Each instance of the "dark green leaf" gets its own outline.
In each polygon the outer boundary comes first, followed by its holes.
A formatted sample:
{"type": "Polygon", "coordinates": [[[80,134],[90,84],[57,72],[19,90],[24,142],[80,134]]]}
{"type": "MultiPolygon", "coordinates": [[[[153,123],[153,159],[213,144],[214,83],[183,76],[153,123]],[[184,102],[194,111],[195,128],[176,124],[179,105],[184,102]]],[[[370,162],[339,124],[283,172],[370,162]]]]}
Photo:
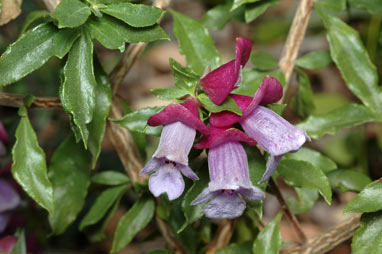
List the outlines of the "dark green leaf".
{"type": "Polygon", "coordinates": [[[241,6],[242,5],[250,3],[252,3],[260,1],[261,0],[234,0],[233,5],[231,9],[232,10],[233,10],[241,6]]]}
{"type": "Polygon", "coordinates": [[[127,185],[123,185],[121,186],[113,187],[106,190],[101,193],[97,198],[95,202],[82,220],[80,224],[79,229],[81,231],[86,227],[95,224],[103,218],[107,212],[113,205],[123,194],[127,189],[127,185]]]}
{"type": "Polygon", "coordinates": [[[230,20],[242,14],[244,10],[244,5],[240,8],[235,9],[234,11],[230,11],[231,8],[233,3],[233,0],[229,0],[224,3],[225,4],[219,5],[218,5],[207,11],[205,15],[201,18],[201,23],[209,29],[215,30],[219,30],[223,28],[230,20]]]}
{"type": "Polygon", "coordinates": [[[245,11],[245,19],[246,23],[252,22],[254,20],[266,11],[269,7],[274,6],[275,6],[281,1],[279,0],[262,0],[262,1],[247,5],[245,11]]]}
{"type": "Polygon", "coordinates": [[[382,5],[380,1],[381,0],[348,0],[349,3],[351,7],[356,8],[360,8],[367,9],[367,11],[374,15],[382,15],[382,5]]]}
{"type": "Polygon", "coordinates": [[[378,180],[375,181],[367,185],[358,195],[347,204],[344,210],[344,213],[354,212],[357,213],[361,213],[374,212],[382,210],[382,181],[378,180]]]}
{"type": "Polygon", "coordinates": [[[27,194],[52,215],[54,212],[54,204],[52,183],[48,179],[45,154],[39,145],[36,135],[29,120],[25,107],[23,107],[19,110],[21,118],[15,134],[16,140],[12,150],[12,154],[13,162],[11,171],[14,178],[27,194]]]}
{"type": "Polygon", "coordinates": [[[174,252],[173,250],[159,249],[155,250],[151,250],[147,253],[150,254],[173,254],[174,252]]]}
{"type": "Polygon", "coordinates": [[[199,82],[200,76],[194,73],[191,68],[187,67],[184,67],[173,59],[171,57],[170,60],[170,66],[174,76],[175,82],[175,86],[183,90],[187,90],[190,94],[194,94],[194,91],[197,84],[199,82]]]}
{"type": "Polygon", "coordinates": [[[54,54],[53,49],[53,43],[57,33],[57,29],[53,25],[46,23],[47,24],[42,24],[27,32],[20,36],[20,37],[17,41],[10,45],[0,58],[0,87],[7,85],[19,80],[30,73],[39,68],[54,54]]]}
{"type": "Polygon", "coordinates": [[[346,0],[325,0],[323,1],[321,0],[320,3],[321,4],[328,10],[334,12],[339,12],[345,10],[346,6],[346,0]]]}
{"type": "Polygon", "coordinates": [[[15,234],[15,237],[19,238],[18,239],[16,243],[12,249],[11,252],[11,254],[27,254],[27,250],[26,246],[25,235],[24,230],[17,230],[15,234]]]}
{"type": "Polygon", "coordinates": [[[224,248],[217,251],[216,250],[216,254],[250,254],[254,253],[252,251],[253,244],[254,243],[246,241],[248,242],[240,243],[234,243],[224,248]]]}
{"type": "Polygon", "coordinates": [[[188,94],[191,94],[186,90],[185,90],[174,88],[160,88],[156,89],[151,89],[151,92],[160,99],[163,100],[174,100],[184,96],[188,94]]]}
{"type": "Polygon", "coordinates": [[[92,182],[100,184],[111,185],[115,185],[126,184],[130,182],[130,180],[127,175],[124,174],[116,171],[105,171],[98,173],[91,177],[92,182]]]}
{"type": "Polygon", "coordinates": [[[300,69],[298,69],[298,82],[299,84],[297,92],[295,96],[292,101],[292,105],[294,109],[301,118],[304,119],[308,117],[314,110],[315,106],[313,102],[313,93],[310,81],[308,76],[305,72],[300,69]]]}
{"type": "Polygon", "coordinates": [[[276,113],[281,116],[283,113],[287,105],[288,104],[269,104],[271,105],[267,105],[267,107],[276,113]]]}
{"type": "Polygon", "coordinates": [[[267,71],[272,70],[278,67],[278,63],[276,59],[269,53],[268,52],[259,50],[252,53],[250,57],[252,63],[254,64],[255,68],[261,71],[267,71]]]}
{"type": "Polygon", "coordinates": [[[298,199],[294,198],[294,197],[287,200],[287,204],[290,209],[294,214],[298,214],[303,213],[310,210],[313,207],[317,200],[319,195],[317,190],[308,189],[304,188],[295,188],[295,190],[298,196],[298,199]]]}
{"type": "Polygon", "coordinates": [[[203,93],[198,96],[198,100],[202,103],[207,110],[213,113],[221,112],[222,111],[227,110],[235,113],[239,115],[242,115],[241,109],[239,107],[236,103],[231,97],[227,97],[227,99],[220,105],[218,105],[214,104],[208,96],[208,95],[203,93]]]}
{"type": "Polygon", "coordinates": [[[118,123],[120,125],[125,128],[129,130],[134,131],[141,133],[145,133],[149,135],[158,135],[161,133],[161,129],[162,129],[160,126],[156,127],[152,127],[147,125],[147,120],[153,115],[158,113],[163,110],[163,106],[159,107],[144,108],[131,113],[126,115],[119,119],[110,119],[110,121],[118,123]]]}
{"type": "Polygon", "coordinates": [[[315,70],[315,69],[319,69],[326,66],[332,62],[331,55],[330,57],[330,52],[326,50],[318,50],[320,51],[311,52],[301,57],[296,61],[296,65],[303,68],[315,70]]]}
{"type": "Polygon", "coordinates": [[[288,184],[295,187],[299,187],[317,190],[319,191],[329,205],[331,203],[332,195],[331,188],[327,176],[319,169],[318,169],[308,162],[290,159],[285,159],[280,162],[278,169],[278,171],[283,177],[288,184]]]}
{"type": "Polygon", "coordinates": [[[33,23],[39,19],[49,17],[49,12],[45,11],[43,11],[37,10],[39,11],[34,11],[30,12],[25,20],[25,21],[22,28],[21,29],[20,34],[26,33],[25,32],[33,23]]]}
{"type": "Polygon", "coordinates": [[[106,5],[106,8],[102,8],[101,11],[123,21],[129,25],[135,27],[145,27],[153,25],[157,22],[162,15],[163,15],[164,11],[156,7],[140,4],[133,4],[126,2],[123,3],[106,5]]]}
{"type": "Polygon", "coordinates": [[[126,246],[140,230],[144,228],[151,220],[154,214],[155,208],[155,201],[151,198],[140,198],[126,214],[121,218],[119,222],[114,236],[112,248],[112,253],[116,253],[126,246]]]}
{"type": "Polygon", "coordinates": [[[327,38],[329,42],[331,55],[333,60],[339,69],[349,89],[368,107],[382,114],[382,92],[377,83],[378,77],[376,68],[371,61],[365,48],[359,36],[358,32],[337,18],[328,14],[323,11],[321,6],[317,3],[315,7],[318,13],[321,17],[327,31],[327,38]]]}
{"type": "Polygon", "coordinates": [[[371,180],[368,176],[361,172],[353,170],[343,169],[340,169],[329,172],[328,177],[331,184],[332,188],[336,188],[343,192],[351,191],[356,192],[360,192],[365,186],[371,182],[371,180]]]}
{"type": "Polygon", "coordinates": [[[59,28],[70,27],[77,27],[85,23],[91,12],[90,8],[85,4],[78,0],[62,0],[55,9],[52,15],[58,22],[58,26],[59,28]]]}
{"type": "Polygon", "coordinates": [[[290,159],[305,161],[310,163],[317,168],[323,171],[325,174],[337,168],[337,166],[335,162],[329,158],[325,156],[319,152],[305,147],[301,147],[297,152],[293,153],[289,153],[285,155],[285,158],[290,159]]]}
{"type": "Polygon", "coordinates": [[[89,134],[87,126],[92,120],[96,101],[96,93],[97,83],[94,75],[93,64],[93,43],[90,37],[86,31],[84,31],[75,43],[70,51],[64,70],[65,79],[60,88],[60,96],[61,102],[66,112],[73,116],[73,121],[80,131],[82,140],[86,148],[89,134]]]}
{"type": "Polygon", "coordinates": [[[220,57],[209,34],[207,29],[203,25],[197,21],[193,19],[174,11],[171,11],[174,21],[174,33],[178,40],[179,44],[179,49],[182,54],[186,56],[187,62],[195,72],[201,75],[209,65],[213,69],[217,67],[220,63],[220,57]]]}
{"type": "Polygon", "coordinates": [[[351,247],[352,247],[352,254],[379,254],[382,248],[382,212],[377,212],[379,213],[363,214],[361,218],[361,224],[354,234],[351,247]]]}
{"type": "Polygon", "coordinates": [[[82,144],[76,143],[73,135],[69,135],[53,154],[49,168],[49,178],[52,180],[55,204],[55,211],[53,215],[49,217],[49,221],[54,234],[62,234],[66,229],[76,218],[79,212],[82,210],[90,181],[90,175],[91,156],[84,148],[82,144]]]}
{"type": "Polygon", "coordinates": [[[280,230],[280,223],[282,215],[283,214],[278,214],[275,219],[274,219],[261,231],[260,232],[257,237],[253,245],[253,253],[260,254],[279,254],[279,252],[281,248],[282,242],[280,230]]]}
{"type": "Polygon", "coordinates": [[[54,55],[61,59],[68,53],[72,46],[75,41],[80,35],[79,31],[75,29],[65,28],[67,29],[60,29],[55,39],[53,45],[54,55]]]}
{"type": "Polygon", "coordinates": [[[235,94],[250,96],[253,96],[259,87],[262,81],[267,75],[266,73],[262,72],[252,69],[244,68],[242,71],[242,80],[240,85],[239,88],[233,90],[232,93],[235,94]]]}
{"type": "Polygon", "coordinates": [[[316,139],[320,137],[325,134],[334,134],[343,128],[347,128],[355,126],[360,125],[367,122],[378,121],[376,115],[363,105],[355,104],[349,104],[323,115],[314,116],[310,116],[303,122],[295,126],[308,132],[309,137],[316,139]]]}

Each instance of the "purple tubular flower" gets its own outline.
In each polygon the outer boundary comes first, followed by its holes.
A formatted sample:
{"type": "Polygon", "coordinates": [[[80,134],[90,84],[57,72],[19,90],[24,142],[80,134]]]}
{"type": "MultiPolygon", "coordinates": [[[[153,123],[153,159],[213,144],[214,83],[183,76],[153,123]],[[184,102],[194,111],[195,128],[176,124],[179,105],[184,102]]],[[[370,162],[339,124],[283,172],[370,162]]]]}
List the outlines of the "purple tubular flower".
{"type": "Polygon", "coordinates": [[[199,118],[196,101],[194,99],[190,99],[182,104],[173,104],[168,106],[161,112],[153,116],[148,120],[148,124],[153,126],[162,124],[165,125],[162,131],[159,145],[151,160],[146,165],[139,174],[146,174],[156,171],[150,176],[149,183],[149,188],[155,197],[163,193],[167,193],[169,200],[173,200],[179,197],[184,192],[184,182],[181,173],[192,180],[199,180],[197,176],[188,166],[188,156],[193,144],[197,130],[202,132],[208,134],[209,130],[199,118]]]}
{"type": "Polygon", "coordinates": [[[209,73],[205,75],[201,78],[200,83],[204,90],[208,95],[213,102],[218,105],[222,104],[223,102],[232,90],[237,87],[241,80],[240,75],[241,67],[245,65],[249,58],[251,50],[252,45],[250,41],[243,37],[239,37],[236,41],[236,59],[233,60],[223,65],[209,73]]]}
{"type": "Polygon", "coordinates": [[[0,234],[5,229],[8,223],[9,217],[9,212],[17,207],[20,203],[20,198],[18,194],[11,185],[6,182],[7,181],[0,180],[0,234]]]}
{"type": "MultiPolygon", "coordinates": [[[[204,203],[211,200],[204,208],[205,215],[209,218],[216,218],[220,219],[227,218],[231,219],[241,216],[246,206],[241,196],[247,200],[254,201],[264,199],[264,193],[258,188],[253,186],[249,178],[249,174],[247,157],[243,147],[238,140],[243,141],[241,136],[235,132],[234,136],[229,137],[226,133],[233,133],[232,128],[225,131],[219,131],[217,135],[212,134],[218,130],[214,127],[211,131],[212,141],[210,137],[210,146],[208,157],[210,181],[209,186],[190,204],[195,205],[204,203]]],[[[203,145],[199,145],[199,147],[209,146],[202,142],[203,145]]],[[[246,142],[250,141],[249,136],[246,142]]]]}

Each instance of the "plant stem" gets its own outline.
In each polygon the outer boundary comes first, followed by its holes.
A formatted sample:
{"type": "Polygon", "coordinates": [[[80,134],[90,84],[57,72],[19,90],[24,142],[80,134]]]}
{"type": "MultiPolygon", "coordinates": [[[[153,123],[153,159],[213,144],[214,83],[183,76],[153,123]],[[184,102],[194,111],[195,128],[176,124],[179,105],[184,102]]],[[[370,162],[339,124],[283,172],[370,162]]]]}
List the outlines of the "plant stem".
{"type": "MultiPolygon", "coordinates": [[[[38,108],[61,109],[62,109],[62,106],[60,102],[60,99],[56,97],[36,97],[34,101],[31,106],[31,107],[38,108]]],[[[24,104],[23,100],[25,96],[23,95],[18,95],[7,93],[0,93],[0,104],[1,106],[14,107],[20,107],[24,105],[24,104]]]]}

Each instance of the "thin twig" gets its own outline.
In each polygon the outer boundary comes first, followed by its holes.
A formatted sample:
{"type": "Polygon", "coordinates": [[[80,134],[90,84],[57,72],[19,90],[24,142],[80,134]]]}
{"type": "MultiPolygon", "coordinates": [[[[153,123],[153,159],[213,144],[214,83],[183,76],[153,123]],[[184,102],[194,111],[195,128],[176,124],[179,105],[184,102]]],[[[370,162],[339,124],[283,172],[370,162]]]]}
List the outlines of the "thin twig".
{"type": "MultiPolygon", "coordinates": [[[[62,106],[60,102],[60,99],[56,97],[36,97],[34,101],[30,107],[39,108],[62,109],[62,106]]],[[[0,93],[0,106],[15,107],[20,107],[24,105],[24,104],[23,100],[25,96],[21,95],[17,95],[8,93],[0,93]]]]}
{"type": "Polygon", "coordinates": [[[179,241],[174,235],[172,231],[169,227],[167,223],[164,221],[158,216],[155,217],[159,229],[160,229],[162,236],[166,239],[167,247],[175,250],[175,254],[180,254],[187,253],[187,252],[182,246],[179,241]]]}
{"type": "Polygon", "coordinates": [[[60,2],[62,0],[42,0],[47,8],[49,12],[53,12],[57,6],[60,2]]]}
{"type": "Polygon", "coordinates": [[[207,248],[206,254],[215,254],[216,250],[218,250],[227,246],[230,240],[234,230],[235,220],[229,220],[225,219],[220,222],[219,227],[216,233],[214,238],[210,243],[207,248]]]}
{"type": "Polygon", "coordinates": [[[281,205],[281,207],[284,211],[285,214],[291,223],[299,239],[301,244],[303,244],[307,241],[307,237],[306,236],[302,230],[299,223],[297,219],[294,215],[290,210],[280,191],[278,187],[272,178],[270,178],[269,183],[269,184],[277,199],[281,205]]]}

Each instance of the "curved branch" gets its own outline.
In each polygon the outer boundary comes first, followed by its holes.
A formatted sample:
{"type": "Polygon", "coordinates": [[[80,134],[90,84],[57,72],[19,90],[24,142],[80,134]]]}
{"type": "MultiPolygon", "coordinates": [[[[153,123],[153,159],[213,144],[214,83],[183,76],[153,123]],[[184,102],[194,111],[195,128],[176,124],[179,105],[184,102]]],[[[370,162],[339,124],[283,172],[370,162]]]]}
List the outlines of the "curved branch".
{"type": "MultiPolygon", "coordinates": [[[[60,99],[56,97],[36,97],[34,101],[31,106],[33,108],[43,108],[58,109],[62,109],[62,106],[60,102],[60,99]]],[[[21,95],[17,95],[8,93],[0,93],[0,104],[1,106],[14,107],[20,107],[24,105],[23,101],[25,96],[21,95]]]]}

